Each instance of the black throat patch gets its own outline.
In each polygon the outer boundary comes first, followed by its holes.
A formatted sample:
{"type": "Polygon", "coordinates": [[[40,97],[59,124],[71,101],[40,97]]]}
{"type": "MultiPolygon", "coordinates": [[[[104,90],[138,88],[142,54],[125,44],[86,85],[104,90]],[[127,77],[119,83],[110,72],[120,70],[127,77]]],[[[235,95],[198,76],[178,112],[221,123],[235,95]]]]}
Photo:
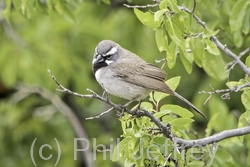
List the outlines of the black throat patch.
{"type": "Polygon", "coordinates": [[[109,65],[104,61],[101,62],[97,63],[93,65],[93,69],[92,69],[94,74],[95,74],[97,70],[103,67],[105,67],[109,65]]]}

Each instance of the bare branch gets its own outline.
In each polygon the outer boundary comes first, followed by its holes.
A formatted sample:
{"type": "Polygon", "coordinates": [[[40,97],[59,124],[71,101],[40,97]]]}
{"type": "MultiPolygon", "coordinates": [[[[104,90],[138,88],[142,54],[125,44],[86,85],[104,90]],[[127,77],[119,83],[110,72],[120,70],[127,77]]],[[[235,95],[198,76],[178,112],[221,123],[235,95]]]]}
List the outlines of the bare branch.
{"type": "Polygon", "coordinates": [[[194,12],[196,8],[196,0],[194,0],[193,8],[191,12],[191,13],[195,13],[194,12]]]}
{"type": "Polygon", "coordinates": [[[190,148],[196,145],[197,146],[204,146],[210,144],[215,144],[213,143],[218,142],[231,137],[240,136],[247,134],[250,134],[250,126],[246,126],[246,127],[236,129],[228,130],[223,131],[219,133],[205,138],[194,140],[187,140],[179,138],[175,138],[175,142],[178,144],[182,144],[185,145],[185,149],[190,148]]]}
{"type": "MultiPolygon", "coordinates": [[[[246,134],[250,134],[250,126],[245,127],[236,129],[223,131],[215,135],[208,137],[195,140],[188,140],[176,137],[174,135],[171,130],[171,128],[170,124],[165,125],[151,113],[148,111],[144,109],[140,109],[130,110],[125,107],[121,105],[114,104],[114,103],[100,96],[93,91],[89,89],[88,90],[88,91],[93,94],[89,95],[82,95],[75,92],[73,92],[62,86],[50,72],[50,70],[48,70],[49,73],[52,78],[61,89],[57,91],[68,93],[83,98],[90,98],[97,99],[104,102],[109,105],[113,107],[111,108],[119,111],[126,112],[134,116],[139,117],[145,116],[149,118],[159,129],[160,131],[176,145],[176,144],[180,144],[185,147],[182,149],[187,149],[197,145],[202,146],[204,146],[208,144],[214,144],[217,142],[231,137],[244,135],[246,134]]],[[[235,88],[235,91],[238,91],[244,87],[245,86],[241,86],[239,90],[239,87],[235,88]]],[[[177,151],[179,150],[178,148],[177,151]]]]}
{"type": "MultiPolygon", "coordinates": [[[[228,69],[227,72],[228,72],[228,76],[229,76],[232,69],[234,69],[234,68],[237,63],[234,61],[232,61],[226,64],[226,68],[228,69]],[[227,67],[232,66],[229,68],[227,67]]],[[[238,58],[239,56],[239,60],[240,59],[244,56],[250,52],[250,47],[248,47],[248,48],[241,52],[240,51],[238,58]]]]}
{"type": "Polygon", "coordinates": [[[241,52],[240,53],[238,57],[241,58],[245,55],[249,53],[250,53],[250,47],[248,47],[248,48],[241,52]]]}
{"type": "Polygon", "coordinates": [[[213,94],[219,94],[223,93],[221,97],[223,99],[230,99],[230,94],[233,92],[238,92],[244,88],[249,87],[250,87],[250,83],[248,82],[239,86],[236,86],[230,89],[225,89],[215,90],[210,84],[211,89],[213,90],[212,92],[208,92],[204,91],[198,92],[201,94],[209,94],[209,96],[204,103],[205,104],[206,104],[208,100],[212,97],[213,94]]]}
{"type": "Polygon", "coordinates": [[[160,4],[153,4],[141,5],[143,6],[138,5],[132,6],[127,4],[123,4],[125,7],[130,8],[150,8],[158,6],[160,4]]]}
{"type": "Polygon", "coordinates": [[[113,107],[109,109],[96,116],[92,117],[85,118],[85,120],[97,119],[101,117],[102,115],[106,114],[114,109],[113,107]]]}
{"type": "MultiPolygon", "coordinates": [[[[159,119],[155,118],[153,114],[152,114],[148,111],[144,109],[141,110],[143,111],[135,110],[129,110],[125,107],[121,105],[116,104],[102,97],[93,91],[89,89],[86,90],[91,93],[93,93],[89,95],[85,95],[74,92],[66,88],[59,83],[56,79],[54,75],[53,76],[49,69],[48,71],[51,77],[59,87],[61,89],[57,89],[58,91],[70,94],[83,98],[90,98],[97,99],[106,103],[113,107],[112,108],[122,112],[126,112],[134,116],[140,117],[145,116],[150,118],[152,122],[153,122],[157,125],[156,126],[160,128],[165,136],[171,139],[174,137],[169,134],[171,134],[170,130],[171,131],[169,127],[165,126],[159,119]]],[[[129,104],[131,102],[130,100],[129,104]]],[[[126,104],[125,105],[126,107],[126,104]]]]}

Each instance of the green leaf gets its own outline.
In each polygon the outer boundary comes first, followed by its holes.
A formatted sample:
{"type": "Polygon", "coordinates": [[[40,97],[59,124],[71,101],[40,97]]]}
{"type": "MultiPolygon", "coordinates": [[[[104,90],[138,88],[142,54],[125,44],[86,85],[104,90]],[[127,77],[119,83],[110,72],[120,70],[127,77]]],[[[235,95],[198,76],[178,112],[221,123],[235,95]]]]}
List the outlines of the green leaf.
{"type": "Polygon", "coordinates": [[[6,0],[5,4],[6,6],[4,12],[4,16],[7,22],[9,23],[10,22],[10,18],[11,4],[11,0],[6,0]]]}
{"type": "MultiPolygon", "coordinates": [[[[153,138],[153,143],[155,143],[159,145],[163,145],[166,146],[164,145],[169,139],[165,137],[164,137],[157,136],[153,138]]],[[[164,149],[164,151],[165,151],[165,150],[164,149]]]]}
{"type": "Polygon", "coordinates": [[[208,102],[209,111],[211,116],[207,125],[206,134],[206,136],[210,136],[212,132],[219,132],[225,129],[232,129],[236,127],[237,125],[237,121],[235,117],[231,114],[229,113],[229,109],[225,102],[219,97],[217,96],[213,96],[208,102]],[[227,119],[222,119],[222,118],[226,118],[227,119]]]}
{"type": "Polygon", "coordinates": [[[234,42],[236,46],[236,47],[240,48],[243,44],[243,38],[242,34],[240,30],[239,30],[235,32],[234,31],[233,36],[234,42]]]}
{"type": "Polygon", "coordinates": [[[235,161],[234,163],[234,158],[233,158],[231,153],[226,149],[217,149],[216,154],[214,157],[214,161],[216,161],[212,163],[216,163],[219,164],[215,166],[225,166],[225,165],[229,167],[237,167],[240,165],[236,165],[235,161]]]}
{"type": "Polygon", "coordinates": [[[167,124],[177,118],[171,115],[167,115],[163,117],[162,116],[161,120],[163,124],[167,124]]]}
{"type": "Polygon", "coordinates": [[[52,0],[46,0],[46,4],[48,8],[48,12],[50,16],[51,16],[54,10],[52,0]]]}
{"type": "Polygon", "coordinates": [[[202,65],[207,74],[215,79],[219,80],[223,80],[226,79],[227,75],[225,68],[225,63],[221,55],[215,56],[217,55],[211,54],[208,52],[204,52],[204,56],[202,61],[202,65]]]}
{"type": "MultiPolygon", "coordinates": [[[[180,76],[176,76],[178,77],[174,77],[170,79],[165,82],[172,90],[175,90],[179,84],[180,80],[180,76]]],[[[154,99],[155,99],[157,103],[164,98],[170,94],[168,94],[160,92],[155,92],[154,95],[154,99]]]]}
{"type": "Polygon", "coordinates": [[[123,154],[124,152],[127,148],[130,142],[131,138],[127,138],[129,137],[125,138],[117,145],[116,146],[114,149],[112,156],[112,160],[113,162],[118,161],[123,154]]]}
{"type": "Polygon", "coordinates": [[[159,8],[162,9],[166,9],[167,7],[167,5],[168,1],[166,0],[162,0],[160,3],[159,8]]]}
{"type": "Polygon", "coordinates": [[[43,5],[41,1],[37,0],[35,2],[35,4],[36,8],[42,12],[42,13],[46,13],[47,15],[47,9],[45,5],[43,5]]]}
{"type": "Polygon", "coordinates": [[[156,29],[155,35],[157,46],[160,52],[164,51],[168,51],[168,39],[165,33],[165,29],[164,31],[163,27],[160,27],[156,29]]]}
{"type": "Polygon", "coordinates": [[[245,61],[246,66],[249,68],[250,68],[250,56],[248,56],[245,61]]]}
{"type": "Polygon", "coordinates": [[[173,90],[175,90],[179,84],[181,77],[179,76],[175,77],[174,77],[170,79],[168,79],[165,83],[173,90]]]}
{"type": "Polygon", "coordinates": [[[168,0],[167,2],[169,3],[167,4],[174,13],[179,13],[180,11],[180,9],[178,8],[176,0],[168,0]]]}
{"type": "Polygon", "coordinates": [[[180,58],[183,65],[185,69],[188,73],[189,74],[191,74],[192,70],[192,66],[193,67],[191,62],[189,61],[186,51],[182,51],[182,50],[183,49],[179,50],[180,54],[180,58]]]}
{"type": "Polygon", "coordinates": [[[170,37],[176,44],[177,45],[181,47],[182,47],[184,39],[183,40],[182,34],[179,28],[180,27],[178,27],[172,22],[171,17],[172,16],[167,15],[167,19],[168,18],[165,22],[165,27],[170,37]]]}
{"type": "Polygon", "coordinates": [[[249,117],[246,116],[246,112],[245,112],[242,114],[241,115],[238,122],[238,128],[243,128],[241,127],[249,126],[250,121],[249,117]]]}
{"type": "Polygon", "coordinates": [[[169,46],[169,52],[166,53],[167,63],[169,68],[171,69],[176,65],[177,49],[177,45],[172,41],[169,46]]]}
{"type": "Polygon", "coordinates": [[[166,115],[172,112],[170,111],[172,110],[163,110],[159,112],[157,112],[153,115],[157,118],[161,118],[161,117],[166,115]]]}
{"type": "Polygon", "coordinates": [[[75,18],[73,13],[67,8],[65,8],[63,15],[66,20],[72,23],[75,23],[75,18]]]}
{"type": "Polygon", "coordinates": [[[200,67],[202,67],[202,60],[204,56],[204,46],[203,42],[199,41],[198,41],[195,46],[194,51],[193,49],[194,60],[196,64],[200,67]]]}
{"type": "MultiPolygon", "coordinates": [[[[248,126],[249,126],[250,120],[249,121],[249,117],[246,116],[247,111],[242,114],[241,115],[239,119],[238,126],[238,128],[242,128],[248,126]]],[[[244,138],[244,136],[240,136],[240,141],[243,142],[244,138]]],[[[249,114],[249,111],[248,112],[249,114]]]]}
{"type": "Polygon", "coordinates": [[[249,0],[248,2],[245,0],[237,0],[234,5],[232,9],[231,14],[229,18],[229,24],[232,32],[235,32],[240,30],[242,26],[245,14],[246,14],[246,10],[249,3],[249,0]]]}
{"type": "Polygon", "coordinates": [[[227,82],[226,85],[231,89],[237,86],[241,86],[243,84],[241,82],[235,81],[229,81],[231,82],[227,82]]]}
{"type": "Polygon", "coordinates": [[[5,62],[5,64],[2,68],[0,76],[1,76],[2,80],[7,87],[10,88],[14,86],[16,82],[17,78],[17,59],[14,58],[16,57],[11,57],[13,58],[6,61],[8,62],[5,62]]]}
{"type": "Polygon", "coordinates": [[[183,34],[185,30],[185,24],[184,19],[182,13],[181,13],[176,14],[175,12],[175,14],[171,16],[171,19],[173,23],[177,26],[181,34],[183,34]]]}
{"type": "Polygon", "coordinates": [[[170,112],[173,113],[183,118],[190,118],[194,116],[193,113],[186,109],[176,105],[172,105],[168,104],[167,105],[163,105],[161,108],[161,111],[166,111],[164,110],[168,111],[172,111],[170,112]]]}
{"type": "Polygon", "coordinates": [[[75,19],[73,14],[65,5],[65,3],[63,3],[59,0],[57,1],[53,1],[55,2],[54,6],[56,10],[60,15],[64,16],[65,19],[73,23],[75,22],[75,19]]]}
{"type": "MultiPolygon", "coordinates": [[[[153,106],[152,103],[146,102],[142,102],[141,105],[141,107],[145,109],[150,111],[153,110],[153,106]]],[[[136,104],[136,106],[137,106],[137,105],[136,104]]]]}
{"type": "Polygon", "coordinates": [[[19,0],[13,0],[13,2],[15,10],[19,11],[21,7],[21,2],[23,1],[19,0]]]}
{"type": "Polygon", "coordinates": [[[165,9],[163,9],[158,11],[154,14],[154,20],[155,22],[159,22],[160,21],[161,23],[163,15],[168,11],[165,9]]]}
{"type": "Polygon", "coordinates": [[[246,113],[245,116],[247,123],[248,121],[248,125],[249,127],[250,119],[250,110],[248,110],[244,113],[246,113]]]}
{"type": "Polygon", "coordinates": [[[176,127],[180,126],[184,126],[188,124],[190,124],[195,120],[188,118],[178,118],[170,122],[171,125],[176,127]]]}
{"type": "Polygon", "coordinates": [[[218,34],[220,30],[219,29],[215,31],[212,31],[205,29],[203,37],[204,39],[207,38],[211,38],[209,37],[214,36],[218,34]]]}
{"type": "Polygon", "coordinates": [[[111,5],[110,0],[102,0],[102,2],[108,5],[110,5],[110,3],[111,5]]]}
{"type": "Polygon", "coordinates": [[[194,161],[192,161],[186,164],[190,167],[201,167],[205,165],[206,164],[202,161],[192,160],[194,161]]]}
{"type": "Polygon", "coordinates": [[[215,44],[215,43],[208,39],[205,39],[205,43],[208,45],[206,45],[207,47],[206,48],[208,52],[214,55],[220,55],[220,53],[216,45],[215,44]]]}
{"type": "Polygon", "coordinates": [[[244,90],[241,96],[241,100],[243,104],[246,109],[246,110],[250,110],[250,91],[249,90],[245,90],[245,92],[244,90]]]}
{"type": "Polygon", "coordinates": [[[246,12],[245,18],[243,22],[243,25],[242,30],[245,35],[247,35],[250,31],[250,8],[248,8],[246,12]]]}
{"type": "Polygon", "coordinates": [[[145,25],[150,28],[152,29],[157,28],[160,26],[161,22],[156,22],[154,21],[154,17],[152,13],[148,12],[145,12],[145,13],[135,8],[134,7],[134,12],[139,20],[145,25]]]}

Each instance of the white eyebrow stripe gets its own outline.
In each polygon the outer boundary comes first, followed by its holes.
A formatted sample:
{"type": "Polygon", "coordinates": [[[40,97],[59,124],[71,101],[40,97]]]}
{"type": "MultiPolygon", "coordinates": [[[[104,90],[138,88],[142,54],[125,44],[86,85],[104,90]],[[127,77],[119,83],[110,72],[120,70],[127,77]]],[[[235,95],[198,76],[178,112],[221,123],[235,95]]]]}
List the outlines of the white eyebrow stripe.
{"type": "Polygon", "coordinates": [[[112,55],[116,53],[118,48],[117,45],[116,47],[112,47],[112,49],[109,49],[111,50],[104,55],[112,55]]]}

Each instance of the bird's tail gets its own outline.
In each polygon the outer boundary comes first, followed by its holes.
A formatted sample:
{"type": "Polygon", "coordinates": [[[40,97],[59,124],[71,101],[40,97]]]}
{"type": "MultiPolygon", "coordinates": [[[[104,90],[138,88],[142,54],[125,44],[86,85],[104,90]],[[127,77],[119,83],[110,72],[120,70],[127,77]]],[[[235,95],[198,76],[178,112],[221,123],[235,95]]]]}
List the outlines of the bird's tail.
{"type": "Polygon", "coordinates": [[[177,93],[175,92],[172,94],[187,104],[197,112],[205,118],[206,118],[205,114],[203,113],[198,109],[190,102],[186,99],[177,93]]]}

